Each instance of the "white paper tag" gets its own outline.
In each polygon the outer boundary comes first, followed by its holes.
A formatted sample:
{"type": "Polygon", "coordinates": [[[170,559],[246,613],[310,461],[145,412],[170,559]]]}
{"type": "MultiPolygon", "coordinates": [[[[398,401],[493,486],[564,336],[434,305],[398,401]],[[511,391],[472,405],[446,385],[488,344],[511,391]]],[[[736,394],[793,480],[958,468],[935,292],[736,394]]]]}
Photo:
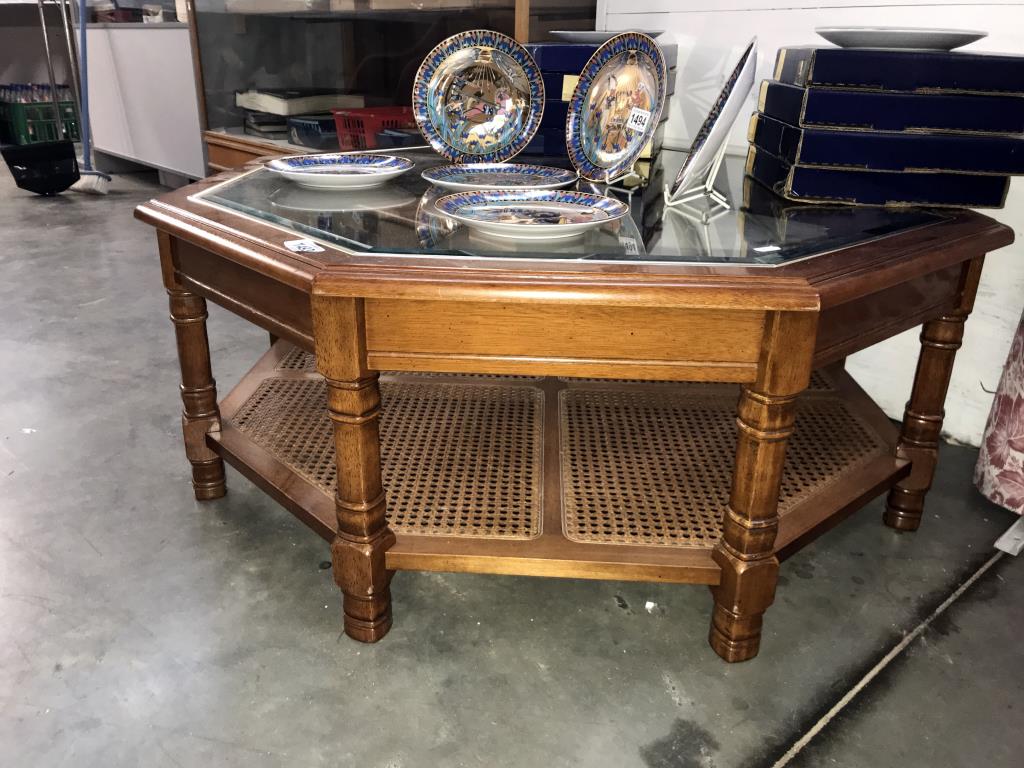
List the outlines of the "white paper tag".
{"type": "Polygon", "coordinates": [[[640,250],[636,241],[633,237],[625,236],[619,236],[619,242],[623,247],[626,255],[640,255],[640,250]]]}
{"type": "Polygon", "coordinates": [[[651,118],[651,112],[641,109],[637,107],[633,107],[627,120],[626,127],[635,130],[642,132],[646,130],[648,124],[651,118]]]}
{"type": "Polygon", "coordinates": [[[319,245],[310,239],[298,239],[294,240],[284,241],[284,246],[292,252],[311,253],[325,252],[325,248],[319,245]]]}

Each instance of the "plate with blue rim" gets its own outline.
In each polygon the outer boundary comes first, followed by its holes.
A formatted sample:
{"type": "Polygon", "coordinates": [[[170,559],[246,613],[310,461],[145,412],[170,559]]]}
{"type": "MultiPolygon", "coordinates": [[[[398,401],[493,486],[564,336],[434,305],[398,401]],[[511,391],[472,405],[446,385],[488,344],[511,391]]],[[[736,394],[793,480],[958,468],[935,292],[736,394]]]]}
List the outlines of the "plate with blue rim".
{"type": "Polygon", "coordinates": [[[391,155],[369,153],[328,153],[322,154],[296,155],[276,158],[263,164],[266,170],[281,176],[303,187],[314,189],[349,190],[364,189],[380,185],[412,169],[415,163],[405,158],[391,155]]]}
{"type": "Polygon", "coordinates": [[[572,185],[579,177],[575,171],[553,167],[516,163],[473,163],[471,164],[456,164],[431,167],[421,173],[422,178],[434,185],[447,189],[463,191],[482,189],[555,189],[572,185]]]}
{"type": "Polygon", "coordinates": [[[454,35],[441,42],[423,60],[414,79],[412,98],[412,108],[419,129],[432,148],[454,163],[499,162],[510,159],[525,148],[539,128],[543,112],[545,95],[542,76],[534,60],[524,47],[508,36],[488,30],[472,30],[454,35]]]}
{"type": "Polygon", "coordinates": [[[621,201],[598,194],[568,190],[480,190],[452,194],[439,198],[434,205],[440,213],[487,235],[517,239],[546,240],[566,238],[582,234],[588,230],[616,221],[628,213],[628,207],[621,201]]]}
{"type": "Polygon", "coordinates": [[[629,173],[659,124],[667,93],[667,72],[663,52],[653,38],[638,32],[628,32],[613,37],[598,48],[584,67],[569,103],[566,125],[566,141],[569,158],[584,179],[602,182],[611,182],[629,173]]]}

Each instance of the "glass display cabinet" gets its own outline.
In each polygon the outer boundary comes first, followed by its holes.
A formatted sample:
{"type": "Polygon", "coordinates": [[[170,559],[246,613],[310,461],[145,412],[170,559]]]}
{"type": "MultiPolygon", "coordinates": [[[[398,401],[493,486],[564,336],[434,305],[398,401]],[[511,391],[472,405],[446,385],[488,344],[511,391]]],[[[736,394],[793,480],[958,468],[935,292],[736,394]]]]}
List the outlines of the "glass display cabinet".
{"type": "Polygon", "coordinates": [[[336,149],[329,139],[320,147],[305,134],[302,143],[296,143],[295,121],[269,119],[261,124],[245,108],[261,106],[260,97],[313,98],[303,106],[322,113],[322,123],[299,124],[299,130],[331,130],[330,107],[384,107],[409,105],[414,76],[424,56],[440,41],[459,31],[481,27],[498,31],[524,42],[547,40],[552,29],[594,29],[596,0],[188,0],[200,116],[210,171],[237,167],[259,156],[336,149]]]}

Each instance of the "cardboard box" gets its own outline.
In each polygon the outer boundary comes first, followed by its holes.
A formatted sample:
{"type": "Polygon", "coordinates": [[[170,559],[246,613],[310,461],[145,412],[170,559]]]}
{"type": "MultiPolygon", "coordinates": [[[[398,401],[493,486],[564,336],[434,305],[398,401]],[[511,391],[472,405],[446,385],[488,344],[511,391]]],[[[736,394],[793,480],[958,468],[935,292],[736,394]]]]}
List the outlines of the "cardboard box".
{"type": "Polygon", "coordinates": [[[944,173],[913,173],[793,166],[769,153],[752,146],[748,151],[746,173],[776,193],[790,199],[809,202],[872,205],[961,207],[1002,207],[1009,185],[1009,177],[1000,176],[944,173]]]}
{"type": "Polygon", "coordinates": [[[994,94],[1024,94],[1024,56],[940,51],[844,48],[833,47],[781,48],[777,54],[774,80],[799,86],[817,85],[905,92],[940,92],[994,94]]]}
{"type": "Polygon", "coordinates": [[[813,87],[804,88],[769,80],[761,82],[758,103],[759,111],[774,118],[799,127],[822,127],[861,130],[922,132],[927,131],[941,131],[995,134],[1024,134],[1024,98],[1015,96],[998,96],[908,93],[894,93],[813,87]]]}
{"type": "Polygon", "coordinates": [[[1024,138],[941,134],[886,133],[862,131],[847,131],[811,128],[802,129],[756,113],[751,119],[748,132],[750,143],[792,165],[908,172],[942,172],[996,174],[1024,174],[1024,138]]]}

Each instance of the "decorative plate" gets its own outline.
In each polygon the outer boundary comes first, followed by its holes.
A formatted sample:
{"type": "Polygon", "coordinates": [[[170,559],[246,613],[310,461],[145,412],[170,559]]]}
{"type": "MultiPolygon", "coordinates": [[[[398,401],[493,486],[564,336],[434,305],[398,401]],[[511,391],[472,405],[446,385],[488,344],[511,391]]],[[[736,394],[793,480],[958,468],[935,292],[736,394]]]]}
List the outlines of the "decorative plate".
{"type": "Polygon", "coordinates": [[[474,29],[445,39],[426,56],[415,77],[412,96],[413,111],[418,127],[429,144],[446,158],[455,162],[498,162],[509,159],[525,148],[539,127],[545,98],[543,81],[537,65],[525,48],[511,38],[496,32],[474,29]]]}
{"type": "Polygon", "coordinates": [[[754,82],[757,59],[756,36],[751,41],[733,70],[692,141],[690,151],[680,168],[669,192],[670,201],[677,195],[694,187],[698,182],[703,183],[719,151],[727,140],[730,129],[741,111],[754,82]]]}
{"type": "Polygon", "coordinates": [[[476,163],[472,164],[458,164],[428,168],[422,172],[422,178],[434,185],[453,190],[498,189],[553,189],[567,186],[578,180],[578,174],[574,171],[558,168],[535,165],[511,163],[476,163]]]}
{"type": "Polygon", "coordinates": [[[326,154],[296,155],[278,158],[265,163],[265,168],[301,186],[313,189],[362,189],[377,186],[414,168],[414,163],[406,158],[382,154],[364,153],[330,153],[326,154]]]}
{"type": "Polygon", "coordinates": [[[571,237],[625,216],[629,209],[625,204],[612,198],[590,193],[563,190],[514,191],[508,190],[485,190],[473,192],[462,192],[442,197],[435,202],[436,208],[445,215],[488,235],[521,239],[554,239],[571,237]]]}
{"type": "MultiPolygon", "coordinates": [[[[568,30],[550,31],[550,34],[557,39],[575,43],[592,44],[600,45],[617,35],[622,33],[622,30],[618,31],[568,30]]],[[[656,38],[663,34],[665,30],[628,30],[630,31],[639,32],[652,38],[656,38]]]]}
{"type": "Polygon", "coordinates": [[[821,27],[814,29],[817,34],[836,45],[848,48],[874,48],[948,51],[987,37],[988,32],[975,30],[934,29],[907,27],[874,27],[853,26],[849,27],[821,27]]]}
{"type": "Polygon", "coordinates": [[[569,103],[566,128],[567,149],[570,159],[583,178],[594,181],[612,181],[629,171],[657,128],[666,97],[666,68],[663,54],[655,41],[642,33],[630,32],[615,36],[599,47],[584,67],[569,103]]]}

